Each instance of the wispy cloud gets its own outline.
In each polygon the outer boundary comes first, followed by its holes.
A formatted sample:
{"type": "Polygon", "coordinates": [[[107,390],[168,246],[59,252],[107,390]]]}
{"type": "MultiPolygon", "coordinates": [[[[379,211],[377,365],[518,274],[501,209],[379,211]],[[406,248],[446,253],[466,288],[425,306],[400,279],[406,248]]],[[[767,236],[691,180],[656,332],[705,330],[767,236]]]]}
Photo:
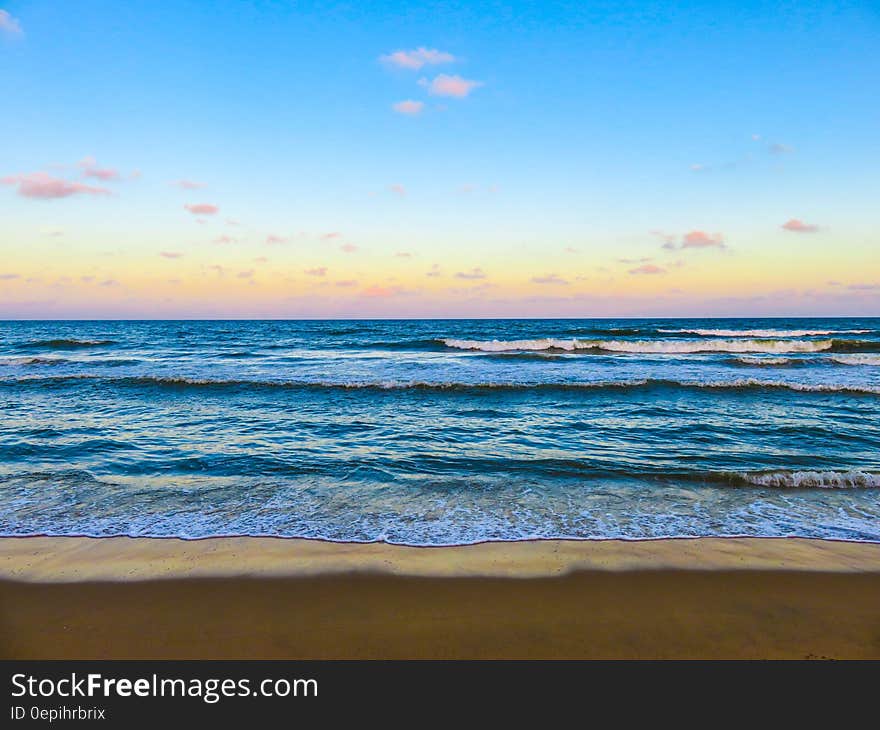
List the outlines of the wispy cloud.
{"type": "Polygon", "coordinates": [[[400,114],[412,116],[418,115],[423,111],[425,106],[424,102],[413,100],[404,100],[392,104],[392,110],[400,114]]]}
{"type": "Polygon", "coordinates": [[[64,198],[79,194],[98,195],[109,195],[110,191],[105,188],[97,187],[78,182],[69,181],[54,177],[44,172],[35,172],[21,175],[8,176],[0,179],[0,183],[7,185],[17,185],[17,194],[23,197],[38,199],[51,199],[64,198]]]}
{"type": "Polygon", "coordinates": [[[1,32],[11,35],[19,35],[23,34],[23,31],[19,21],[11,15],[8,11],[0,9],[0,32],[1,32]]]}
{"type": "Polygon", "coordinates": [[[170,183],[170,185],[186,190],[193,190],[205,188],[206,184],[201,182],[193,181],[186,179],[182,179],[170,183]]]}
{"type": "Polygon", "coordinates": [[[345,253],[352,253],[356,252],[359,247],[354,244],[350,243],[346,243],[339,247],[345,253]]]}
{"type": "Polygon", "coordinates": [[[455,275],[456,278],[467,280],[472,280],[485,279],[487,275],[482,268],[477,267],[465,272],[457,272],[455,275]]]}
{"type": "Polygon", "coordinates": [[[92,157],[86,157],[78,163],[83,172],[83,176],[94,178],[104,181],[109,181],[118,180],[120,176],[118,171],[113,168],[102,168],[98,166],[96,160],[92,157]]]}
{"type": "Polygon", "coordinates": [[[5,281],[19,279],[20,275],[16,273],[4,273],[0,275],[0,279],[5,281]]]}
{"type": "Polygon", "coordinates": [[[226,235],[221,235],[214,239],[213,238],[213,243],[220,244],[226,244],[235,243],[235,239],[233,237],[226,235]]]}
{"type": "Polygon", "coordinates": [[[627,272],[632,275],[653,275],[666,273],[666,270],[662,267],[652,264],[644,264],[644,265],[631,269],[627,272]]]}
{"type": "Polygon", "coordinates": [[[400,184],[393,184],[389,186],[389,190],[394,193],[400,196],[405,196],[407,192],[405,187],[400,184]]]}
{"type": "Polygon", "coordinates": [[[554,273],[541,276],[536,276],[531,278],[531,283],[546,285],[568,285],[569,282],[558,275],[554,273]]]}
{"type": "Polygon", "coordinates": [[[251,279],[255,273],[253,269],[241,271],[236,274],[236,278],[245,279],[251,279]]]}
{"type": "Polygon", "coordinates": [[[272,245],[283,244],[289,240],[287,238],[276,234],[268,234],[265,240],[266,244],[272,245]]]}
{"type": "Polygon", "coordinates": [[[788,154],[794,152],[794,148],[788,145],[780,143],[772,143],[768,145],[768,152],[773,155],[783,155],[788,154]]]}
{"type": "Polygon", "coordinates": [[[323,233],[320,237],[323,240],[330,240],[339,238],[343,235],[339,232],[334,232],[323,233]]]}
{"type": "Polygon", "coordinates": [[[396,258],[403,258],[407,259],[412,257],[414,255],[410,252],[406,251],[399,251],[394,254],[396,258]]]}
{"type": "Polygon", "coordinates": [[[457,60],[452,54],[434,49],[421,47],[411,50],[398,50],[380,57],[380,61],[386,64],[400,68],[412,70],[418,70],[427,65],[436,65],[452,63],[457,60]]]}
{"type": "Polygon", "coordinates": [[[819,226],[812,224],[808,224],[798,219],[791,219],[780,226],[785,230],[797,233],[813,233],[819,231],[819,226]]]}
{"type": "Polygon", "coordinates": [[[419,80],[419,84],[427,88],[429,93],[433,95],[460,98],[467,97],[474,89],[483,85],[483,83],[478,81],[465,79],[456,75],[448,75],[442,74],[437,76],[433,80],[423,79],[419,80]]]}
{"type": "MultiPolygon", "coordinates": [[[[652,231],[653,234],[664,240],[662,247],[667,250],[717,248],[721,249],[726,248],[722,234],[716,233],[711,234],[701,230],[692,230],[683,235],[679,241],[677,236],[673,234],[667,234],[660,231],[652,231]]],[[[628,263],[630,261],[621,259],[621,261],[628,263]]]]}
{"type": "Polygon", "coordinates": [[[219,207],[213,204],[205,203],[200,203],[196,204],[188,204],[184,205],[184,208],[195,215],[213,215],[219,212],[219,207]]]}
{"type": "Polygon", "coordinates": [[[431,268],[425,275],[428,277],[434,278],[438,277],[442,275],[439,264],[434,263],[431,268]]]}
{"type": "Polygon", "coordinates": [[[369,298],[387,298],[409,293],[404,289],[398,286],[388,287],[378,285],[374,285],[362,291],[361,296],[369,298]]]}
{"type": "Polygon", "coordinates": [[[181,252],[163,251],[158,254],[162,257],[168,259],[176,259],[180,258],[184,255],[181,252]]]}
{"type": "Polygon", "coordinates": [[[315,268],[304,270],[304,273],[307,275],[317,277],[322,277],[326,276],[328,270],[327,267],[315,267],[315,268]]]}
{"type": "Polygon", "coordinates": [[[358,282],[357,280],[341,280],[335,282],[334,286],[342,288],[348,288],[357,286],[358,282]]]}

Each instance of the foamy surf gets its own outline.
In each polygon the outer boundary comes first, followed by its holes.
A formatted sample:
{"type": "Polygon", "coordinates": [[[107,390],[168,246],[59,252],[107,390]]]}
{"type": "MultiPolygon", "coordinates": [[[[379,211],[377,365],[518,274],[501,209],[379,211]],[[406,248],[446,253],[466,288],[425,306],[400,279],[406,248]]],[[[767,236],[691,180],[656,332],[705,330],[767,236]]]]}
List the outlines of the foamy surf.
{"type": "Polygon", "coordinates": [[[731,339],[707,340],[632,340],[595,340],[543,338],[530,340],[478,340],[444,339],[442,344],[455,349],[491,352],[559,350],[573,352],[581,351],[612,352],[639,354],[688,354],[717,352],[728,353],[812,353],[830,350],[835,342],[829,339],[819,340],[731,339]]]}
{"type": "Polygon", "coordinates": [[[738,477],[750,484],[767,487],[796,488],[815,488],[836,489],[859,488],[873,488],[880,487],[880,474],[855,470],[846,472],[834,471],[806,471],[755,473],[738,473],[738,477]]]}
{"type": "Polygon", "coordinates": [[[742,337],[765,338],[788,337],[823,336],[843,334],[867,334],[873,330],[861,329],[837,330],[822,330],[792,329],[788,330],[778,329],[752,329],[744,330],[722,329],[658,329],[658,333],[671,334],[694,334],[702,336],[729,337],[742,337]]]}
{"type": "Polygon", "coordinates": [[[862,353],[864,354],[835,355],[831,359],[835,362],[846,365],[857,366],[880,366],[880,354],[862,353]]]}

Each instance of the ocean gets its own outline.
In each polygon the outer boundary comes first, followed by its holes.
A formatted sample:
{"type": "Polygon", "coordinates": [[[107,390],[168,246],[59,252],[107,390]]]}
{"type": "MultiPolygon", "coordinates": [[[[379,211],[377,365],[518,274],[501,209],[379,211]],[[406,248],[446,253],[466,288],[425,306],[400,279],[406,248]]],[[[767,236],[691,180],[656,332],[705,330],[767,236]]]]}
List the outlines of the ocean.
{"type": "Polygon", "coordinates": [[[816,319],[696,319],[297,321],[19,321],[0,324],[0,535],[178,536],[263,535],[435,545],[542,538],[654,538],[680,536],[795,536],[868,541],[880,539],[880,318],[816,319]]]}

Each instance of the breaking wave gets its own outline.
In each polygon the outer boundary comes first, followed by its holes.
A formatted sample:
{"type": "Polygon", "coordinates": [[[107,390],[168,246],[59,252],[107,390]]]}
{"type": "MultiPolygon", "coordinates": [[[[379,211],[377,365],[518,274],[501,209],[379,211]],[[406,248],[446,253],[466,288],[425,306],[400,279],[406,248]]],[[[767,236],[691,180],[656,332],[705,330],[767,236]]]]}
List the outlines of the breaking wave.
{"type": "Polygon", "coordinates": [[[657,332],[669,334],[694,334],[702,336],[729,337],[752,337],[763,338],[786,337],[821,336],[840,334],[866,334],[874,330],[862,329],[838,330],[798,330],[764,329],[741,330],[723,329],[659,329],[657,332]]]}
{"type": "Polygon", "coordinates": [[[21,346],[24,349],[68,350],[96,347],[116,344],[111,340],[86,340],[64,338],[60,339],[39,340],[26,343],[21,346]]]}
{"type": "Polygon", "coordinates": [[[620,340],[596,340],[543,338],[531,340],[477,340],[443,339],[443,344],[450,348],[489,352],[557,350],[570,352],[579,351],[611,352],[641,354],[686,354],[712,352],[751,353],[809,353],[833,350],[836,340],[786,340],[764,339],[688,340],[669,341],[643,340],[632,341],[620,340]]]}
{"type": "Polygon", "coordinates": [[[880,394],[880,385],[809,383],[747,379],[700,381],[646,378],[615,381],[556,382],[476,381],[366,380],[358,381],[294,380],[221,379],[153,376],[132,376],[112,377],[88,374],[65,376],[0,378],[0,385],[61,385],[87,381],[125,386],[148,387],[224,389],[296,389],[311,390],[326,389],[349,390],[404,390],[409,389],[446,391],[503,390],[514,391],[545,390],[549,391],[618,390],[659,387],[693,389],[746,390],[762,389],[813,392],[866,394],[880,394]]]}
{"type": "Polygon", "coordinates": [[[756,473],[737,473],[735,477],[751,485],[767,487],[792,488],[816,488],[835,489],[858,488],[875,488],[880,487],[880,474],[855,470],[846,472],[836,471],[787,471],[756,473]]]}

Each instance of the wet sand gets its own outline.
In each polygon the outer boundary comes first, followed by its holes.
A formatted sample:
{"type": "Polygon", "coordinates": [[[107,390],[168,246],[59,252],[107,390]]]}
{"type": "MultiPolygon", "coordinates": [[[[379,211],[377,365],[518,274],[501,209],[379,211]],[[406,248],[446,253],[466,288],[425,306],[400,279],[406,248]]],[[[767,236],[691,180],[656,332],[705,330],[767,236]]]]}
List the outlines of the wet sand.
{"type": "Polygon", "coordinates": [[[0,658],[827,658],[880,658],[880,545],[793,539],[713,539],[641,541],[538,541],[441,548],[359,545],[265,538],[222,538],[194,541],[112,538],[0,538],[0,658]]]}

